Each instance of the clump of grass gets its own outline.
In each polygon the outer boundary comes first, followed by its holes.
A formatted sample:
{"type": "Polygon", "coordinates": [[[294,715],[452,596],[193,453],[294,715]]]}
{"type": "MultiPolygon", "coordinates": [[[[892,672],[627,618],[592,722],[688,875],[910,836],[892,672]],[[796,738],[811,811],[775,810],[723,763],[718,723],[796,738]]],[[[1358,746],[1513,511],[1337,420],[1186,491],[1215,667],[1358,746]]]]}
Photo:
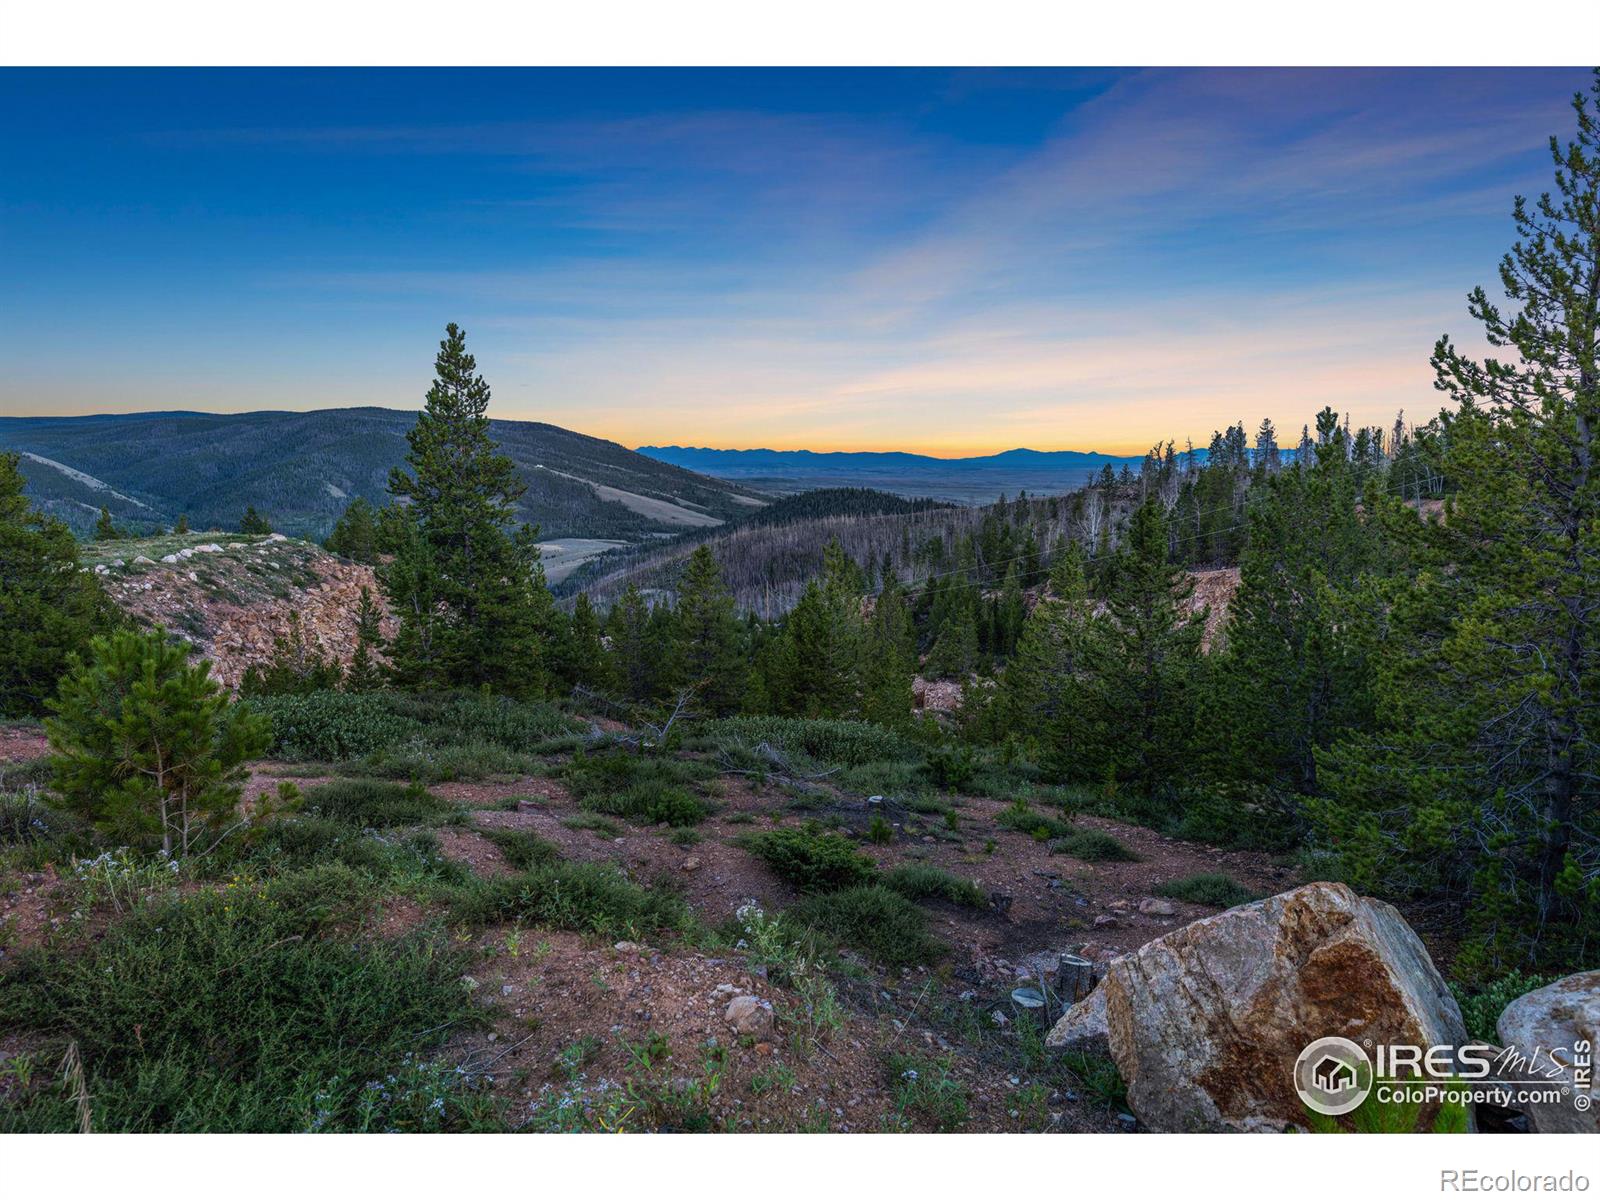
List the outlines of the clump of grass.
{"type": "MultiPolygon", "coordinates": [[[[78,952],[53,945],[21,953],[0,987],[0,1024],[76,1043],[83,1063],[93,1129],[110,1132],[252,1132],[459,1129],[497,1125],[492,1101],[456,1077],[418,1104],[416,1088],[398,1086],[407,1074],[428,1074],[422,1054],[481,1018],[458,979],[471,961],[465,951],[436,936],[354,941],[325,934],[331,904],[358,885],[336,871],[323,870],[313,879],[280,882],[275,897],[265,888],[245,887],[144,906],[78,952]]],[[[80,1118],[73,1094],[51,1081],[41,1083],[0,1107],[0,1131],[75,1130],[80,1118]]]]}
{"type": "Polygon", "coordinates": [[[668,840],[675,845],[683,847],[689,847],[700,843],[703,839],[701,834],[696,829],[685,827],[679,827],[673,829],[668,836],[668,840]]]}
{"type": "Polygon", "coordinates": [[[14,862],[26,869],[35,869],[48,860],[62,861],[91,852],[93,840],[86,824],[74,815],[54,808],[43,801],[35,788],[29,787],[14,793],[0,793],[0,850],[15,851],[14,862]]]}
{"type": "Polygon", "coordinates": [[[1067,835],[1052,841],[1049,846],[1052,853],[1058,853],[1090,862],[1129,862],[1140,861],[1139,855],[1113,836],[1103,831],[1091,830],[1073,830],[1067,835]]]}
{"type": "Polygon", "coordinates": [[[358,872],[372,880],[395,885],[429,886],[458,884],[469,874],[463,865],[444,858],[431,831],[424,830],[405,838],[369,831],[345,821],[303,814],[273,820],[252,829],[242,838],[228,841],[204,864],[210,874],[218,875],[237,870],[270,877],[334,863],[358,872]]]}
{"type": "Polygon", "coordinates": [[[874,762],[913,759],[918,756],[916,747],[904,737],[874,723],[860,721],[769,716],[737,716],[706,722],[702,730],[702,739],[708,744],[731,741],[753,746],[765,742],[791,756],[799,755],[818,763],[859,766],[874,762]]]}
{"type": "Polygon", "coordinates": [[[870,824],[867,834],[868,840],[877,845],[888,845],[893,839],[894,833],[892,825],[880,815],[874,815],[870,824]]]}
{"type": "Polygon", "coordinates": [[[938,1059],[899,1054],[889,1056],[887,1065],[889,1080],[898,1114],[904,1122],[913,1117],[938,1133],[957,1132],[968,1120],[970,1097],[968,1089],[954,1074],[952,1061],[947,1057],[938,1059]]]}
{"type": "Polygon", "coordinates": [[[1227,875],[1204,873],[1164,882],[1153,889],[1157,895],[1192,903],[1228,908],[1251,902],[1259,898],[1257,894],[1227,875]]]}
{"type": "Polygon", "coordinates": [[[367,779],[339,780],[312,788],[305,794],[304,807],[309,812],[360,828],[382,828],[420,824],[441,820],[454,811],[453,806],[431,794],[419,784],[406,785],[367,779]]]}
{"type": "Polygon", "coordinates": [[[1039,841],[1068,838],[1077,832],[1072,825],[1047,814],[1036,811],[1025,798],[1019,798],[994,818],[997,824],[1032,837],[1039,841]]]}
{"type": "Polygon", "coordinates": [[[912,900],[939,899],[967,907],[982,908],[986,903],[985,894],[977,885],[934,866],[923,864],[903,864],[882,875],[882,884],[912,900]]]}
{"type": "Polygon", "coordinates": [[[662,890],[643,888],[607,864],[555,861],[543,863],[517,875],[478,881],[458,891],[452,903],[452,919],[473,926],[515,920],[542,926],[621,938],[688,929],[692,921],[682,898],[662,890]]]}
{"type": "Polygon", "coordinates": [[[485,838],[498,847],[508,863],[518,870],[525,870],[539,864],[556,860],[559,856],[558,847],[528,830],[493,828],[479,830],[485,838]]]}
{"type": "Polygon", "coordinates": [[[876,863],[858,851],[850,840],[838,834],[826,832],[813,823],[798,828],[782,827],[748,835],[739,839],[738,844],[762,860],[779,876],[805,892],[822,892],[845,888],[870,881],[876,875],[876,863]]]}
{"type": "Polygon", "coordinates": [[[581,806],[592,811],[649,823],[685,826],[700,823],[709,813],[709,806],[690,789],[710,778],[710,769],[697,762],[611,750],[576,756],[563,772],[581,806]]]}
{"type": "Polygon", "coordinates": [[[588,813],[584,813],[563,819],[562,826],[577,831],[588,831],[603,839],[610,840],[623,836],[624,830],[620,825],[608,818],[588,813]]]}
{"type": "Polygon", "coordinates": [[[916,905],[897,892],[880,885],[866,885],[814,895],[784,915],[793,922],[858,951],[887,968],[924,964],[936,960],[945,949],[928,931],[926,915],[916,905]]]}

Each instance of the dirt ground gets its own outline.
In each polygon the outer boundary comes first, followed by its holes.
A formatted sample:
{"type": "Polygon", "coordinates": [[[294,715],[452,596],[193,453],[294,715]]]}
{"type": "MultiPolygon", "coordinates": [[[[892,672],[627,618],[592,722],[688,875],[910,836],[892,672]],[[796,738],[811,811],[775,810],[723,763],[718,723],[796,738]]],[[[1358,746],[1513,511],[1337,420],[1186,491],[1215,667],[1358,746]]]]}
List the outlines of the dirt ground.
{"type": "MultiPolygon", "coordinates": [[[[1129,1118],[1076,1088],[1062,1072],[1028,1072],[1016,1055],[1010,990],[1027,978],[1050,977],[1060,953],[1073,952],[1104,961],[1216,909],[1172,901],[1170,915],[1141,915],[1139,906],[1162,881],[1223,871],[1262,895],[1293,886],[1292,872],[1263,855],[1225,852],[1165,837],[1146,829],[1085,816],[1076,824],[1109,832],[1139,854],[1138,862],[1084,862],[1051,853],[1047,845],[996,824],[1005,802],[957,795],[953,824],[941,816],[892,811],[894,835],[888,845],[860,845],[880,865],[923,862],[974,881],[992,901],[981,911],[930,901],[931,929],[950,949],[937,968],[880,973],[859,962],[839,986],[843,1025],[818,1051],[786,1030],[785,1013],[796,999],[752,970],[737,951],[710,951],[683,944],[643,946],[505,925],[476,935],[478,959],[468,983],[485,1002],[488,1028],[456,1037],[446,1052],[503,1094],[514,1112],[542,1113],[565,1102],[584,1104],[646,1073],[670,1090],[704,1086],[717,1127],[730,1129],[868,1131],[901,1127],[886,1062],[895,1053],[944,1059],[969,1096],[966,1131],[1126,1131],[1129,1118]],[[773,1034],[739,1036],[724,1017],[731,998],[746,993],[771,1002],[780,1018],[773,1034]]],[[[708,927],[725,926],[745,902],[778,913],[799,897],[735,841],[747,831],[819,820],[860,829],[875,812],[865,800],[814,787],[808,795],[727,776],[713,788],[715,810],[692,844],[675,844],[668,829],[615,822],[615,833],[576,826],[587,816],[558,779],[522,778],[437,784],[430,790],[468,810],[469,822],[436,829],[442,853],[486,877],[510,871],[501,851],[478,830],[524,828],[556,844],[568,859],[613,863],[638,882],[667,884],[680,892],[708,927]]],[[[0,926],[8,923],[12,948],[40,939],[59,918],[54,867],[0,885],[0,926]]],[[[380,932],[394,934],[443,916],[412,898],[395,897],[377,920],[380,932]]],[[[321,781],[286,764],[258,763],[251,769],[249,797],[289,778],[305,789],[321,781]]],[[[25,759],[44,752],[43,739],[24,730],[0,729],[0,758],[25,759]]]]}

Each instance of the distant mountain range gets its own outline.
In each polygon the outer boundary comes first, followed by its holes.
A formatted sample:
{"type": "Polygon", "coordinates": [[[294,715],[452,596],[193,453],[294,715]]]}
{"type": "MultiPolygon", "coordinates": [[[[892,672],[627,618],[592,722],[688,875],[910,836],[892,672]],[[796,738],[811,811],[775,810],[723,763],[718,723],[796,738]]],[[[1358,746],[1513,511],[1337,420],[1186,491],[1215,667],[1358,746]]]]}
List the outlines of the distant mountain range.
{"type": "MultiPolygon", "coordinates": [[[[0,449],[19,451],[32,502],[86,533],[104,505],[120,525],[137,534],[170,525],[183,513],[194,528],[235,528],[246,506],[252,505],[284,533],[321,538],[355,495],[384,504],[389,469],[403,462],[416,412],[375,408],[223,414],[168,412],[59,418],[0,417],[0,449]]],[[[588,538],[632,541],[720,525],[761,507],[766,499],[744,486],[706,477],[605,441],[541,422],[492,421],[492,435],[511,458],[528,489],[518,513],[548,538],[588,538]]]]}
{"type": "Polygon", "coordinates": [[[1004,493],[1058,494],[1076,489],[1108,464],[1118,471],[1125,463],[1137,468],[1143,456],[1114,456],[1095,452],[1016,449],[997,454],[947,459],[902,452],[818,452],[806,450],[783,451],[767,449],[730,450],[670,445],[638,447],[641,455],[717,478],[741,481],[768,492],[793,492],[822,487],[869,487],[902,495],[984,504],[1004,493]]]}

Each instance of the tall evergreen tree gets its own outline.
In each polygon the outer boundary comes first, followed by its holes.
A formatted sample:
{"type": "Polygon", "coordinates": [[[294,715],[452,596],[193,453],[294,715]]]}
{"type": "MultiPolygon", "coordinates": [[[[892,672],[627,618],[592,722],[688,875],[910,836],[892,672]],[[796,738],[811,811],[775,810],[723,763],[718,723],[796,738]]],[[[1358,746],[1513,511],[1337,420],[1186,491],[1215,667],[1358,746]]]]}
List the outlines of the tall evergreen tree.
{"type": "Polygon", "coordinates": [[[357,644],[345,676],[344,684],[346,691],[361,692],[378,690],[384,683],[385,672],[377,657],[381,651],[383,641],[381,629],[381,611],[369,588],[363,586],[360,591],[356,628],[357,644]]]}
{"type": "Polygon", "coordinates": [[[1107,701],[1103,692],[1120,684],[1109,672],[1112,668],[1107,621],[1097,614],[1088,588],[1082,547],[1074,541],[1063,550],[1052,565],[1049,588],[1026,618],[1016,651],[1001,676],[999,711],[1004,733],[1030,744],[1051,776],[1070,782],[1098,782],[1105,777],[1108,762],[1105,752],[1110,740],[1104,724],[1107,701]]]}
{"type": "Polygon", "coordinates": [[[875,597],[865,636],[862,682],[861,717],[890,728],[903,728],[910,725],[914,701],[912,683],[917,667],[914,633],[903,587],[895,575],[891,573],[886,576],[881,592],[875,597]]]}
{"type": "Polygon", "coordinates": [[[77,543],[67,525],[35,511],[23,495],[26,484],[15,452],[0,452],[0,718],[41,715],[72,655],[85,649],[95,633],[114,627],[121,620],[95,575],[80,570],[77,543]]]}
{"type": "Polygon", "coordinates": [[[392,608],[402,624],[391,653],[394,677],[404,687],[486,686],[513,695],[539,694],[547,684],[546,642],[558,615],[544,581],[534,529],[514,522],[514,505],[524,491],[509,457],[497,451],[486,414],[491,392],[466,348],[463,330],[451,323],[435,360],[436,377],[408,440],[407,469],[395,468],[390,474],[389,492],[405,501],[411,529],[383,577],[392,608]]]}
{"type": "Polygon", "coordinates": [[[845,717],[857,714],[859,704],[864,632],[862,617],[862,574],[835,538],[825,550],[822,577],[809,582],[784,626],[789,648],[782,656],[790,675],[783,689],[797,715],[816,717],[845,717]]]}
{"type": "Polygon", "coordinates": [[[618,686],[626,697],[637,702],[648,702],[664,694],[666,682],[663,677],[664,653],[657,641],[659,626],[652,626],[650,606],[637,586],[630,583],[609,613],[607,624],[618,686]]]}
{"type": "Polygon", "coordinates": [[[271,534],[273,530],[269,520],[257,512],[253,505],[248,505],[240,523],[239,532],[246,535],[264,535],[271,534]]]}
{"type": "Polygon", "coordinates": [[[1194,586],[1182,568],[1171,562],[1167,526],[1158,501],[1150,500],[1135,509],[1112,567],[1112,586],[1108,597],[1110,685],[1105,691],[1107,727],[1111,735],[1109,772],[1137,786],[1146,797],[1169,795],[1186,768],[1194,717],[1193,708],[1204,625],[1203,615],[1185,611],[1194,586]]]}
{"type": "Polygon", "coordinates": [[[363,497],[355,497],[345,509],[324,542],[325,549],[356,562],[371,564],[377,562],[377,513],[375,507],[363,497]]]}
{"type": "Polygon", "coordinates": [[[1253,490],[1246,543],[1240,559],[1241,585],[1230,606],[1225,649],[1216,654],[1203,712],[1205,756],[1218,779],[1260,783],[1309,794],[1317,792],[1315,752],[1345,734],[1369,728],[1372,717],[1373,632],[1380,604],[1370,577],[1379,569],[1375,522],[1362,520],[1352,467],[1336,443],[1318,448],[1315,464],[1298,463],[1259,482],[1253,490]]]}
{"type": "Polygon", "coordinates": [[[101,507],[93,536],[95,541],[105,541],[118,540],[124,536],[123,531],[116,527],[107,508],[101,507]]]}
{"type": "Polygon", "coordinates": [[[616,681],[612,656],[605,646],[600,623],[587,593],[580,593],[575,600],[573,613],[569,623],[567,640],[568,666],[566,677],[570,682],[607,695],[616,689],[616,681]]]}
{"type": "Polygon", "coordinates": [[[678,591],[677,633],[681,641],[682,675],[686,684],[695,688],[697,708],[715,715],[726,715],[737,711],[744,705],[749,683],[749,669],[742,646],[742,631],[735,614],[733,597],[723,583],[720,568],[709,546],[701,543],[689,557],[678,591]]]}
{"type": "Polygon", "coordinates": [[[1552,137],[1556,189],[1531,204],[1518,196],[1513,212],[1518,239],[1501,263],[1500,284],[1512,308],[1505,312],[1479,287],[1468,301],[1491,346],[1511,349],[1510,360],[1473,361],[1443,337],[1432,355],[1440,386],[1460,405],[1449,432],[1446,470],[1456,488],[1440,522],[1411,523],[1419,544],[1417,576],[1395,596],[1393,631],[1379,677],[1380,734],[1339,746],[1322,767],[1332,795],[1316,812],[1325,843],[1358,881],[1399,893],[1422,889],[1468,896],[1478,965],[1489,971],[1509,962],[1571,963],[1591,958],[1600,942],[1600,477],[1595,460],[1600,410],[1600,82],[1598,72],[1589,94],[1576,96],[1577,136],[1564,146],[1552,137]]]}

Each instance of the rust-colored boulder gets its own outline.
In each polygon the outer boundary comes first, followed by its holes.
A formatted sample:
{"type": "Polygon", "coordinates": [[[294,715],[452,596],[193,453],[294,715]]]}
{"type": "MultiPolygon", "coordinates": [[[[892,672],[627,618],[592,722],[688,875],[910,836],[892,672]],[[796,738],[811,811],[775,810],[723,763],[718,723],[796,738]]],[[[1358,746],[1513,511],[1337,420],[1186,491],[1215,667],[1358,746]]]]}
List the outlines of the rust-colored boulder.
{"type": "Polygon", "coordinates": [[[1127,1087],[1130,1107],[1146,1127],[1161,1131],[1254,1131],[1306,1126],[1308,1113],[1295,1088],[1293,1068],[1303,1048],[1320,1037],[1341,1036],[1360,1044],[1458,1045],[1467,1040],[1458,1008],[1419,939],[1391,905],[1359,896],[1343,884],[1316,883],[1188,924],[1111,963],[1095,994],[1067,1013],[1048,1036],[1050,1045],[1092,1042],[1102,1032],[1127,1087]]]}

